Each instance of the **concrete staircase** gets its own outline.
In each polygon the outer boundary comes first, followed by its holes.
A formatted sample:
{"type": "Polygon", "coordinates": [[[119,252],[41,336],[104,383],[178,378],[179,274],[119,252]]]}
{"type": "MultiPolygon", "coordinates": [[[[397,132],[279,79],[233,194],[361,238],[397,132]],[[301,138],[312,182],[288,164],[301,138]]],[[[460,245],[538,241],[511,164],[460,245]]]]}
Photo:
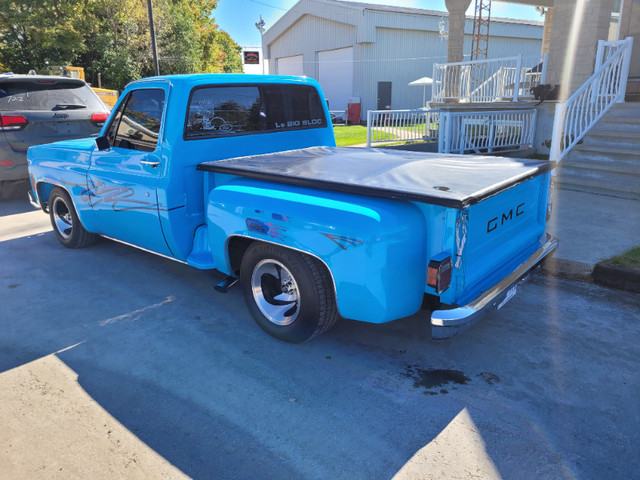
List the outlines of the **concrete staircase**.
{"type": "Polygon", "coordinates": [[[616,104],[584,138],[582,143],[575,146],[562,162],[555,180],[559,187],[576,190],[640,200],[640,102],[629,102],[622,104],[616,104]]]}

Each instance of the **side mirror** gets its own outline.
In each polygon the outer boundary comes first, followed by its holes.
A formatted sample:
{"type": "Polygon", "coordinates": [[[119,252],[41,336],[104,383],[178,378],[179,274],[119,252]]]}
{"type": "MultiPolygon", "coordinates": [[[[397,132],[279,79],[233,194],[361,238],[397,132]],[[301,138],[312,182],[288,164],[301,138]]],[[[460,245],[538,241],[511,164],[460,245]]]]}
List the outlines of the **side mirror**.
{"type": "Polygon", "coordinates": [[[96,146],[99,151],[101,151],[108,150],[111,146],[107,137],[106,136],[96,137],[95,142],[96,146]]]}

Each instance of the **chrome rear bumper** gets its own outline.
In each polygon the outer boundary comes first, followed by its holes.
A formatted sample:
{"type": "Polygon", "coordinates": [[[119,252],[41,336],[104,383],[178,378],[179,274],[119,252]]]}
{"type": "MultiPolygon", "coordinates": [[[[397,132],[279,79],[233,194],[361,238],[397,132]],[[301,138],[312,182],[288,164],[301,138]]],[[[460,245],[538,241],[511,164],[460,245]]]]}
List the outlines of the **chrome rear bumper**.
{"type": "Polygon", "coordinates": [[[539,249],[524,262],[514,271],[497,284],[487,290],[478,297],[466,305],[448,310],[439,310],[433,311],[431,316],[432,334],[433,339],[442,339],[449,338],[473,324],[488,312],[501,307],[510,298],[511,290],[519,283],[525,280],[528,275],[548,256],[557,248],[558,242],[551,236],[547,234],[546,239],[539,249]]]}

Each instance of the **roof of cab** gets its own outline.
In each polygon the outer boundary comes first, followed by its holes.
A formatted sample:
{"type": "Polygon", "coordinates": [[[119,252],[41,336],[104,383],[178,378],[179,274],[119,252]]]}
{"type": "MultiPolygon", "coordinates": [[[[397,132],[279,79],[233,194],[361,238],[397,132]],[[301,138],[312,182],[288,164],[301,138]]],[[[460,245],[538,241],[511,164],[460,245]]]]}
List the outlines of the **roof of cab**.
{"type": "Polygon", "coordinates": [[[191,74],[169,75],[146,78],[134,81],[127,85],[127,88],[150,81],[166,81],[175,86],[180,86],[189,88],[200,85],[224,84],[271,83],[309,84],[318,85],[314,79],[306,77],[277,75],[261,75],[230,73],[216,73],[214,74],[191,74]]]}

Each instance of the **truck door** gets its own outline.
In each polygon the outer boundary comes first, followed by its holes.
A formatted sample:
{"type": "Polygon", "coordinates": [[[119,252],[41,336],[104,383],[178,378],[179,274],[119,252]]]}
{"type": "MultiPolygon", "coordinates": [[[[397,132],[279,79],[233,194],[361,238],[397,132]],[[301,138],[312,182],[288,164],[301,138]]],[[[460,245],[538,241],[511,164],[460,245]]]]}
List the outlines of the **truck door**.
{"type": "Polygon", "coordinates": [[[91,163],[87,178],[89,201],[93,211],[98,233],[159,253],[172,256],[163,235],[159,215],[167,207],[158,203],[157,189],[162,175],[162,128],[168,87],[158,82],[158,86],[151,86],[131,91],[120,104],[106,132],[109,148],[102,150],[96,148],[92,154],[91,163]]]}

